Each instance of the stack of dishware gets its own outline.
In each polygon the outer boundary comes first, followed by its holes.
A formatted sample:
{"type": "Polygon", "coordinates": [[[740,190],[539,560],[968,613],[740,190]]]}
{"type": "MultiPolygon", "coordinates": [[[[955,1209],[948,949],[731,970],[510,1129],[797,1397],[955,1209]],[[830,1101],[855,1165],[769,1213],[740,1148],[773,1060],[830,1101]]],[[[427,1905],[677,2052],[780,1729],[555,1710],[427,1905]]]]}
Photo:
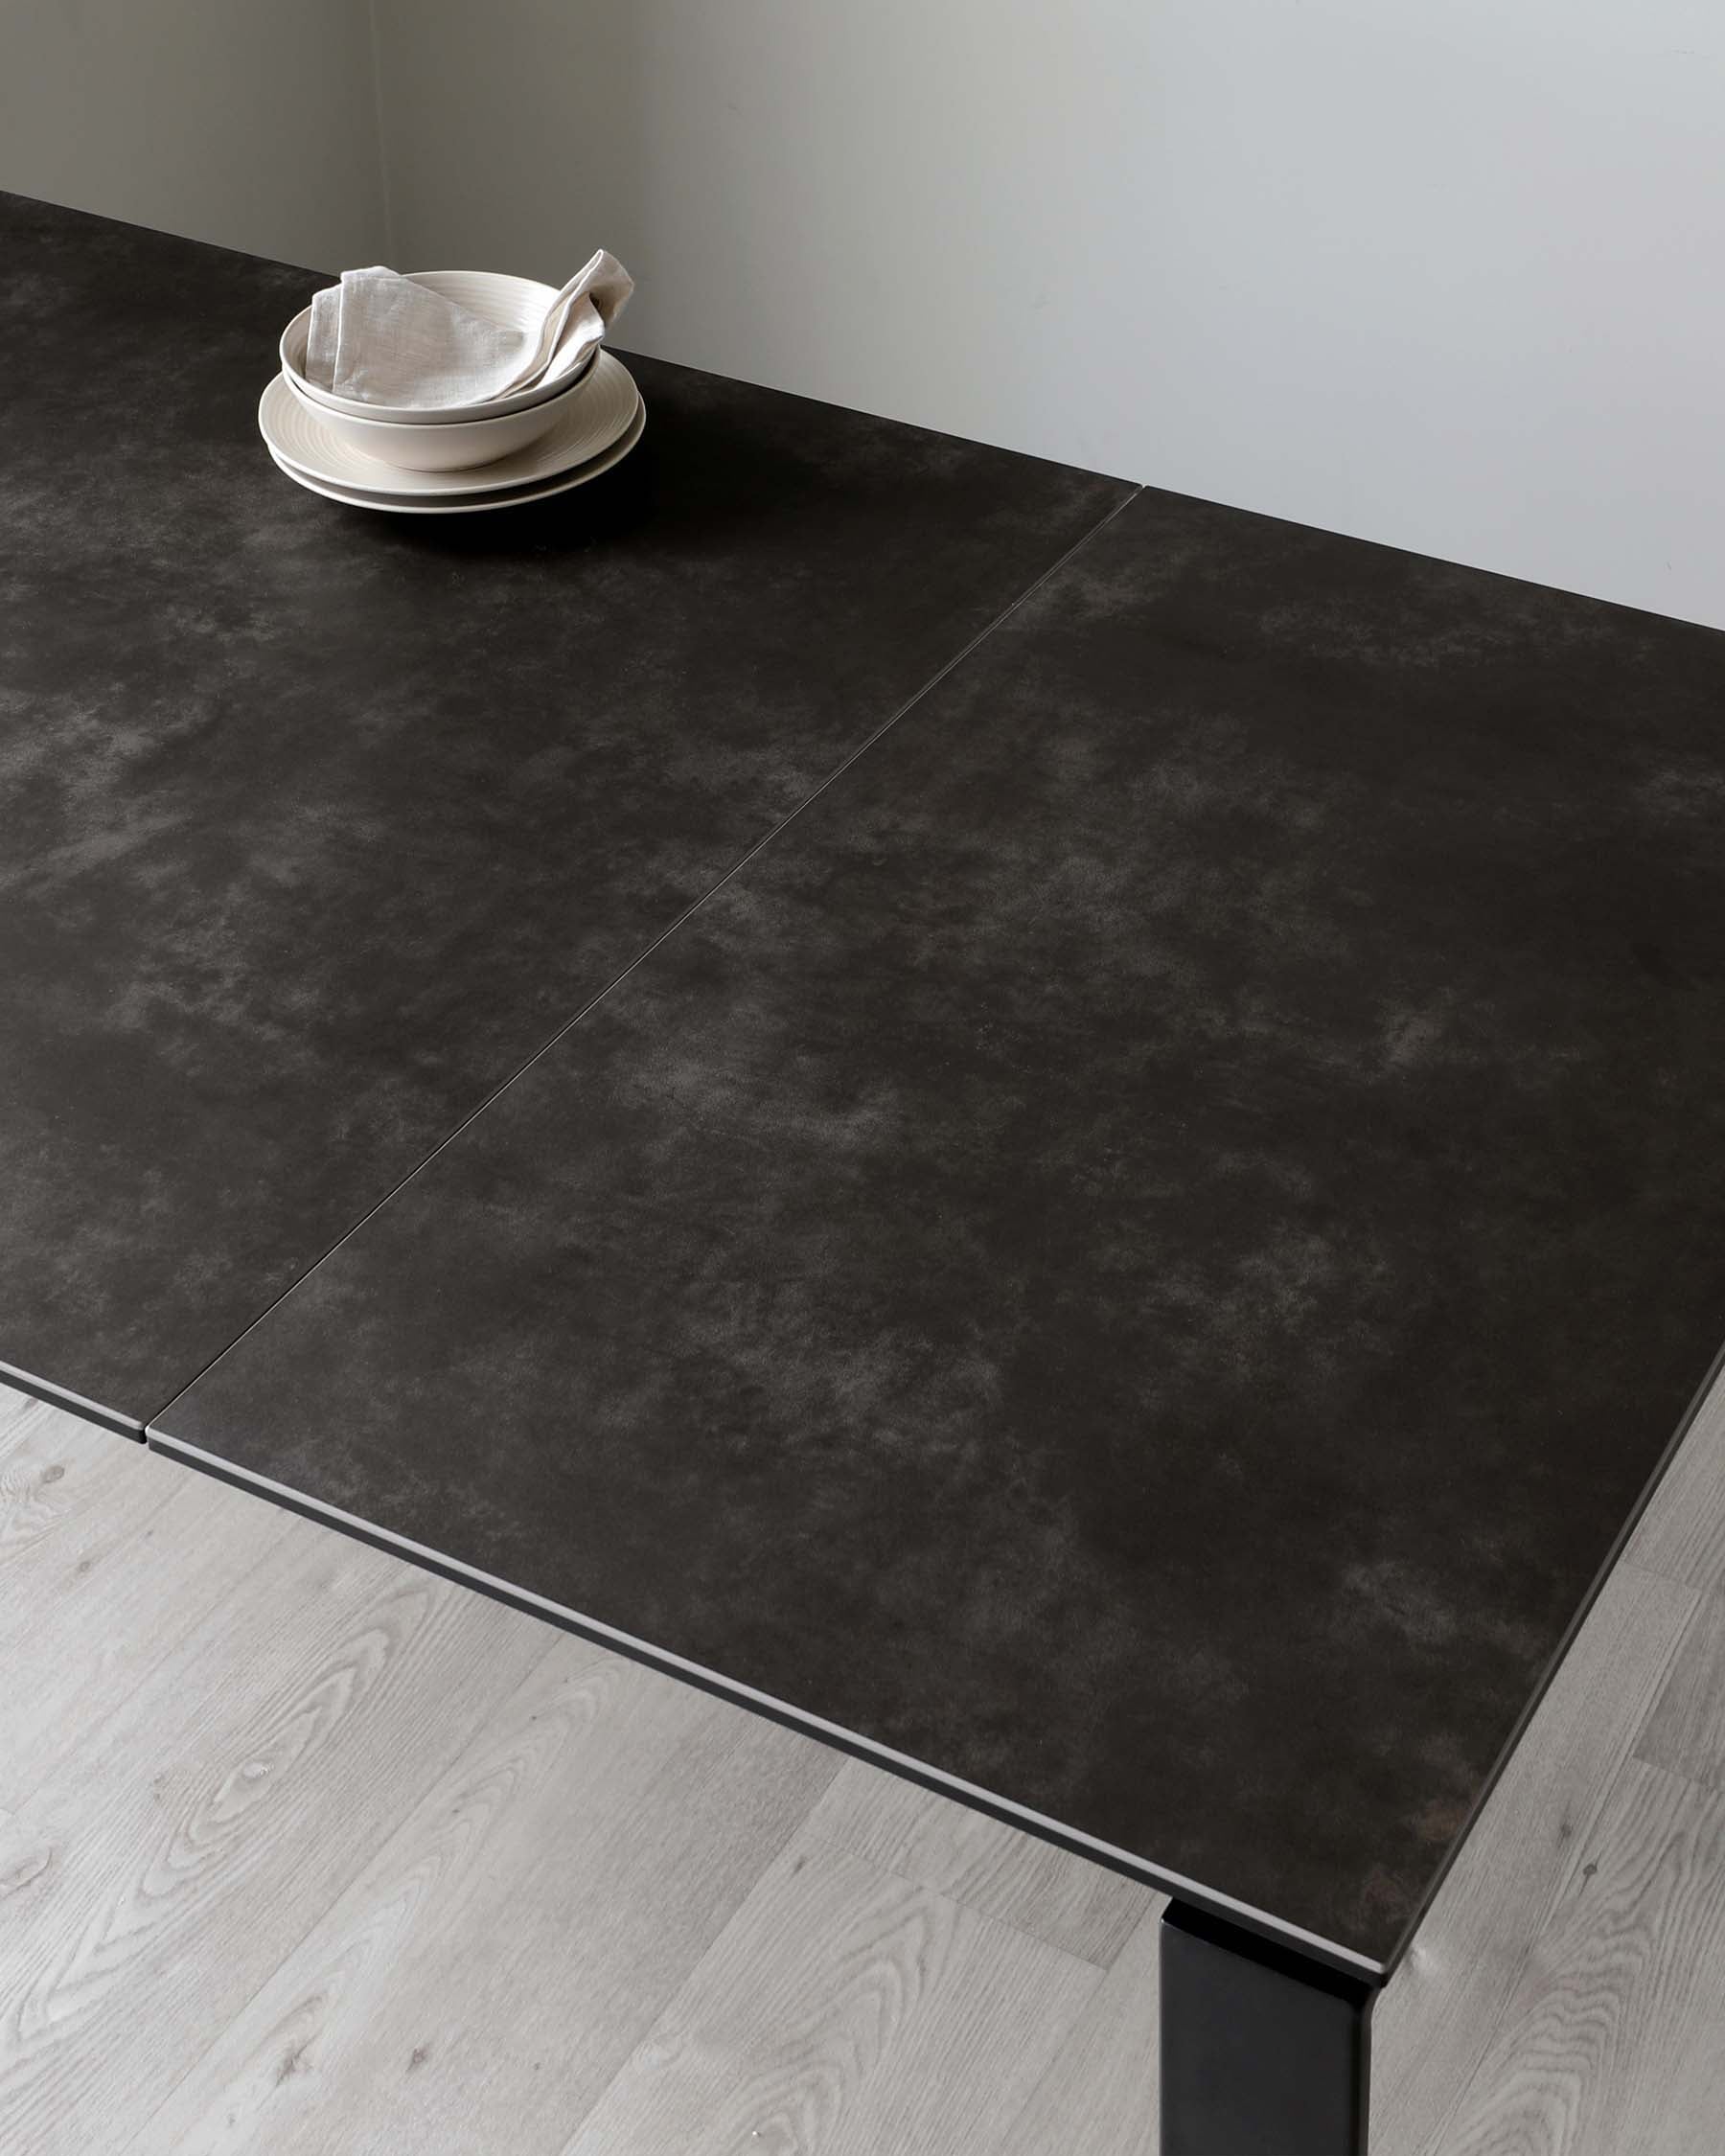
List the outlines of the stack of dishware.
{"type": "MultiPolygon", "coordinates": [[[[349,505],[394,513],[447,515],[494,510],[540,499],[585,483],[621,461],[641,438],[646,411],[629,370],[610,352],[591,344],[564,364],[557,358],[531,386],[477,402],[429,408],[365,402],[317,384],[307,374],[310,307],[290,321],[280,341],[281,372],[265,389],[259,409],[260,427],[274,462],[289,477],[311,492],[349,505]]],[[[535,334],[560,295],[550,286],[498,272],[414,272],[409,279],[501,329],[535,334]]]]}

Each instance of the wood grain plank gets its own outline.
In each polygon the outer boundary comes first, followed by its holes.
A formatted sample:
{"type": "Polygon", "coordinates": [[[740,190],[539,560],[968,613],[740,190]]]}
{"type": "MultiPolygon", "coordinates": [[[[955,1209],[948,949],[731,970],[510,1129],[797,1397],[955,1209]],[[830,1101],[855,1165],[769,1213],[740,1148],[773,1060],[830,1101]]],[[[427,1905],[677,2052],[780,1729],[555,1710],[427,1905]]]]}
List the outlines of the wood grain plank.
{"type": "Polygon", "coordinates": [[[1699,1597],[1691,1590],[1622,1565],[1609,1580],[1406,1956],[1374,2011],[1373,2119],[1379,2156],[1439,2156],[1446,2122],[1497,2032],[1535,1938],[1566,1888],[1587,1833],[1634,1747],[1649,1705],[1673,1662],[1699,1597]]]}
{"type": "Polygon", "coordinates": [[[811,1819],[810,1832],[882,1868],[1106,1969],[1157,1898],[1150,1890],[917,1786],[854,1760],[840,1775],[811,1819]]]}
{"type": "Polygon", "coordinates": [[[1638,1757],[1714,1789],[1725,1788],[1725,1594],[1714,1593],[1701,1597],[1637,1742],[1638,1757]]]}
{"type": "Polygon", "coordinates": [[[1640,1568],[1701,1589],[1725,1589],[1725,1380],[1723,1376],[1710,1391],[1630,1539],[1624,1555],[1640,1568]]]}
{"type": "Polygon", "coordinates": [[[12,1385],[0,1380],[0,1456],[4,1452],[17,1429],[28,1425],[36,1412],[47,1405],[36,1397],[12,1385]]]}
{"type": "Polygon", "coordinates": [[[20,1431],[26,1424],[30,1411],[42,1405],[34,1398],[0,1381],[0,1463],[16,1439],[20,1431]]]}
{"type": "Polygon", "coordinates": [[[124,1491],[103,1477],[95,1493],[80,1488],[76,1456],[66,1482],[78,1492],[82,1519],[62,1537],[42,1536],[0,1596],[0,1670],[29,1674],[7,1697],[0,1755],[0,1802],[20,1808],[70,1755],[183,1650],[184,1642],[228,1596],[246,1589],[293,1530],[284,1512],[97,1431],[88,1432],[98,1444],[126,1445],[150,1469],[141,1481],[128,1472],[124,1491]]]}
{"type": "Polygon", "coordinates": [[[315,2151],[504,2150],[522,2156],[560,2148],[838,1770],[836,1755],[580,1641],[562,1637],[316,1924],[140,2131],[135,2155],[207,2156],[242,2147],[296,2156],[315,2151]]]}
{"type": "Polygon", "coordinates": [[[151,1475],[152,1462],[146,1447],[8,1388],[0,1387],[0,1623],[12,1613],[34,1608],[48,1582],[85,1574],[170,1495],[171,1481],[151,1475]]]}
{"type": "Polygon", "coordinates": [[[242,1594],[80,1744],[0,1831],[0,1904],[8,1912],[8,1950],[0,1965],[0,2145],[43,2156],[95,2156],[159,2103],[183,2069],[187,2031],[224,2026],[346,1885],[434,1774],[553,1640],[548,1629],[302,1521],[292,1522],[242,1594]]]}
{"type": "Polygon", "coordinates": [[[1494,2044],[1473,2078],[1444,2148],[1447,2156],[1714,2156],[1725,2136],[1725,1797],[1635,1760],[1585,1843],[1558,1912],[1536,1946],[1494,2044]]]}
{"type": "Polygon", "coordinates": [[[659,2156],[695,2149],[711,2156],[984,2156],[1026,2099],[1100,1980],[1093,1967],[816,1838],[800,1837],[768,1873],[567,2145],[566,2156],[659,2156]]]}
{"type": "Polygon", "coordinates": [[[1082,2151],[1084,2156],[1154,2156],[1159,2145],[1160,1938],[1163,1898],[1156,1895],[1081,2015],[1071,2034],[999,2147],[1000,2156],[1049,2156],[1056,2151],[1082,2151]]]}

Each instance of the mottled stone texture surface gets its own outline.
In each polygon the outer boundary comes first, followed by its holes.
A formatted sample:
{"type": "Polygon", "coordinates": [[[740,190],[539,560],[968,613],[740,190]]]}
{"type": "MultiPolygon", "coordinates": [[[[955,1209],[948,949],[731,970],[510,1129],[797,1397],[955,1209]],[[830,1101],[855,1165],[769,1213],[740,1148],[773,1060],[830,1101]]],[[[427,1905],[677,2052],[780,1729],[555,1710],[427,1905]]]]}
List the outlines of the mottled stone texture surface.
{"type": "MultiPolygon", "coordinates": [[[[1725,637],[1234,512],[1147,493],[1120,515],[163,1418],[167,1432],[749,1683],[1380,1961],[1392,1957],[1725,1333],[1725,637]]],[[[832,654],[807,651],[813,695],[832,654]]]]}
{"type": "Polygon", "coordinates": [[[651,413],[645,446],[610,478],[535,509],[472,519],[382,518],[338,508],[297,490],[270,465],[254,420],[281,328],[322,277],[15,197],[0,198],[0,1360],[141,1419],[168,1399],[883,722],[1130,491],[1116,482],[663,365],[635,363],[651,413]]]}

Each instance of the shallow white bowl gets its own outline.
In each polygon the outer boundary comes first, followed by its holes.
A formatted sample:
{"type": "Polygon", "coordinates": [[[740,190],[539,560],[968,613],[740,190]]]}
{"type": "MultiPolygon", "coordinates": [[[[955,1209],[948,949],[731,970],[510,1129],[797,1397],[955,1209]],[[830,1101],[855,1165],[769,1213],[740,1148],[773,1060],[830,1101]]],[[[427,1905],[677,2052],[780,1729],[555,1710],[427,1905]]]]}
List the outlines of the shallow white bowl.
{"type": "MultiPolygon", "coordinates": [[[[405,424],[458,424],[522,412],[563,392],[591,366],[593,352],[532,387],[484,403],[430,409],[376,405],[344,397],[308,381],[305,373],[310,307],[294,315],[278,343],[284,373],[290,384],[322,408],[356,419],[405,424]]],[[[526,330],[538,327],[557,291],[540,282],[500,273],[474,271],[409,272],[411,279],[499,327],[526,330]]]]}
{"type": "Polygon", "coordinates": [[[570,399],[580,396],[586,384],[585,376],[564,384],[559,391],[527,409],[481,420],[436,425],[358,418],[317,402],[291,374],[282,377],[295,401],[350,447],[383,465],[400,470],[430,472],[458,470],[487,465],[524,449],[557,425],[570,399]]]}

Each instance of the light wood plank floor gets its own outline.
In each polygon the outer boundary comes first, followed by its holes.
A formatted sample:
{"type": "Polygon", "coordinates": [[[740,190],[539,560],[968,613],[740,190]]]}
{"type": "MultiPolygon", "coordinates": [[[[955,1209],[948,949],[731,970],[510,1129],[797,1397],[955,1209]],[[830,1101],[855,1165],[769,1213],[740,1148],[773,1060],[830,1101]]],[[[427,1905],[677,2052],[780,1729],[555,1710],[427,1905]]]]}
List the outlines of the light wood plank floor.
{"type": "MultiPolygon", "coordinates": [[[[0,1388],[0,2147],[9,2156],[1149,2156],[1154,2149],[1158,1896],[55,1411],[0,1388]]],[[[1391,2156],[1717,2156],[1725,2128],[1725,1394],[1699,1422],[1376,2015],[1375,2149],[1391,2156]]]]}

